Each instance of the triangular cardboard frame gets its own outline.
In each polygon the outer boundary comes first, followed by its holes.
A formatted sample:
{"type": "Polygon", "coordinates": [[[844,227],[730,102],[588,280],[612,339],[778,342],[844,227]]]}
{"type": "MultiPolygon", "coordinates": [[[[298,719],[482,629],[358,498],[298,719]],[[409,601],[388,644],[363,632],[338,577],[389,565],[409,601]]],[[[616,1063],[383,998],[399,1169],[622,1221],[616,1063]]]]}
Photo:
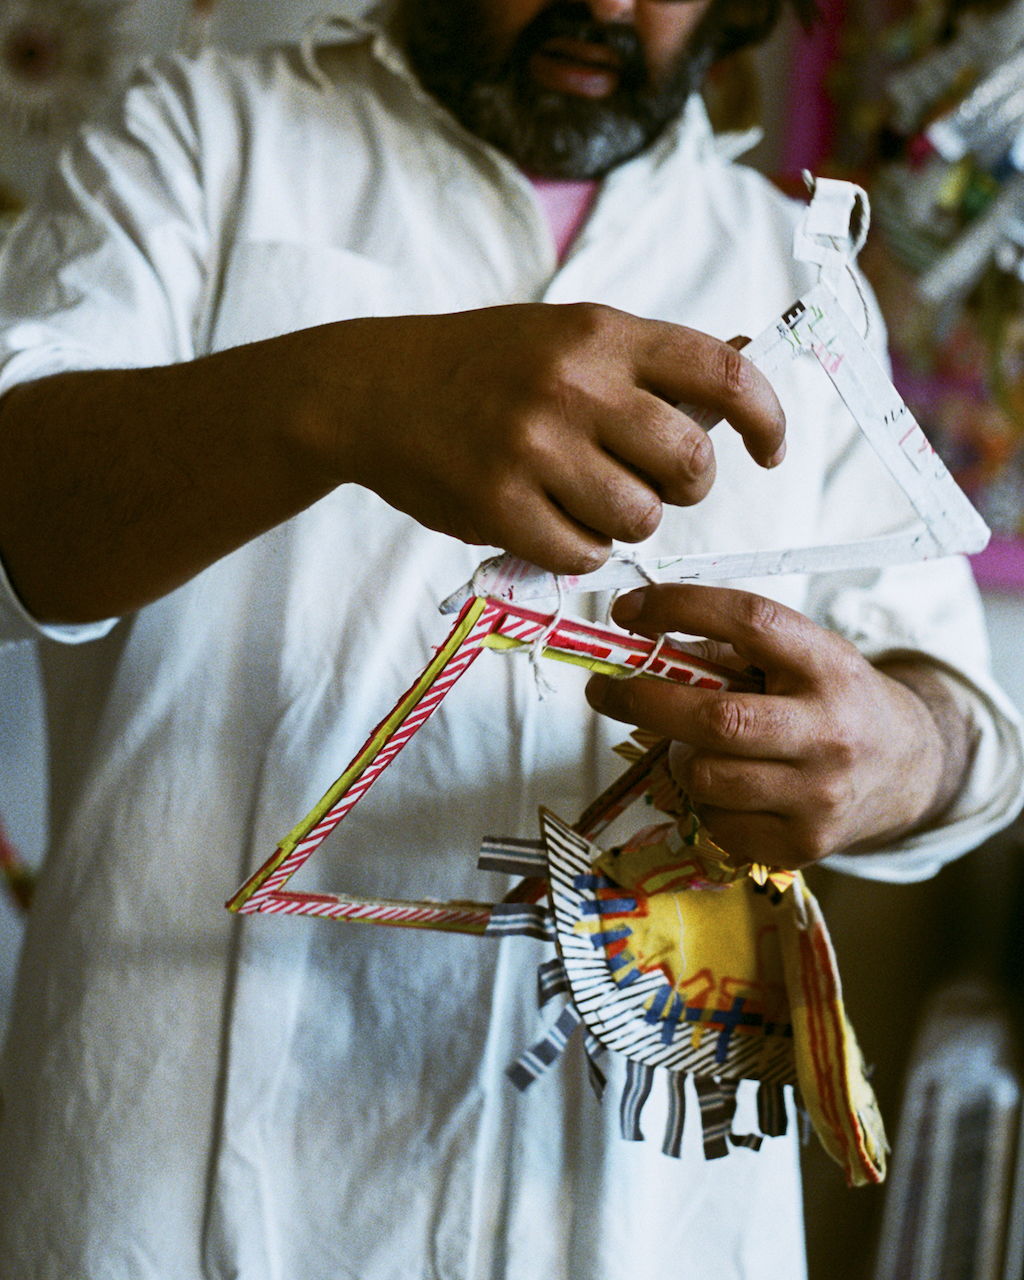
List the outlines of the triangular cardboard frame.
{"type": "MultiPolygon", "coordinates": [[[[226,904],[230,910],[243,914],[262,912],[316,916],[480,934],[485,932],[495,904],[486,903],[382,900],[288,890],[288,882],[361,799],[436,709],[484,649],[522,648],[541,643],[544,655],[608,674],[626,675],[641,671],[667,680],[713,689],[758,687],[754,679],[697,658],[676,644],[654,642],[613,629],[476,597],[465,604],[445,641],[313,810],[283,840],[271,856],[226,904]]],[[[589,834],[598,831],[643,790],[652,753],[647,753],[644,769],[634,766],[601,797],[600,809],[589,808],[578,825],[589,834]]]]}

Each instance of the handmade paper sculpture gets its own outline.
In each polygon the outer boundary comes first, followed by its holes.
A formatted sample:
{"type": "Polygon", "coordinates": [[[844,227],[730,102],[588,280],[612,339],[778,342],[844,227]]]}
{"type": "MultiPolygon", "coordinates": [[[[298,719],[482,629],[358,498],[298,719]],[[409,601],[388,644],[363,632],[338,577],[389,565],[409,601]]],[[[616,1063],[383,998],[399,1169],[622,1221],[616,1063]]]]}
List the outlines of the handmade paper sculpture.
{"type": "MultiPolygon", "coordinates": [[[[668,1071],[670,1105],[662,1151],[678,1157],[682,1137],[686,1075],[692,1076],[700,1104],[706,1158],[726,1156],[730,1145],[759,1148],[762,1137],[784,1134],[788,1125],[783,1086],[795,1086],[825,1148],[843,1168],[850,1185],[882,1181],[887,1147],[882,1123],[853,1033],[846,1019],[830,940],[816,904],[799,873],[734,865],[708,837],[667,773],[665,742],[656,742],[633,771],[659,806],[677,814],[676,820],[643,831],[603,853],[579,829],[607,819],[609,806],[603,797],[574,828],[547,812],[541,814],[543,864],[546,869],[548,905],[531,920],[526,910],[513,908],[499,931],[535,933],[547,923],[559,954],[541,967],[538,985],[542,1006],[561,996],[567,1003],[549,1030],[508,1072],[514,1084],[523,1090],[552,1065],[577,1026],[583,1025],[592,1082],[600,1094],[605,1084],[600,1062],[609,1049],[626,1057],[627,1080],[620,1104],[621,1131],[626,1140],[641,1139],[640,1111],[651,1090],[656,1067],[668,1071]],[[762,1134],[735,1134],[732,1129],[740,1080],[758,1080],[758,1123],[762,1134]]],[[[493,845],[485,844],[480,866],[532,872],[536,862],[519,852],[496,857],[493,845]]]]}
{"type": "MultiPolygon", "coordinates": [[[[795,359],[813,357],[822,368],[883,463],[908,498],[919,518],[918,522],[891,534],[837,545],[667,557],[644,561],[614,558],[584,579],[554,576],[510,555],[498,557],[480,568],[472,581],[442,603],[442,612],[456,611],[474,591],[501,599],[523,601],[571,591],[612,589],[641,586],[652,579],[702,581],[892,565],[957,553],[982,551],[989,539],[989,529],[956,484],[836,295],[837,281],[848,271],[866,236],[869,218],[867,196],[850,182],[807,178],[815,194],[795,237],[795,257],[819,265],[820,281],[745,349],[743,354],[770,377],[795,359]]],[[[687,412],[709,427],[716,421],[687,407],[687,412]]]]}
{"type": "Polygon", "coordinates": [[[497,937],[522,934],[551,941],[556,951],[539,973],[542,1004],[557,996],[564,1004],[539,1041],[510,1070],[513,1083],[525,1089],[553,1060],[581,1024],[595,1085],[602,1085],[601,1056],[611,1050],[626,1058],[627,1080],[620,1113],[625,1137],[640,1137],[639,1114],[657,1068],[668,1070],[672,1098],[664,1151],[680,1151],[685,1076],[692,1076],[700,1101],[706,1155],[723,1156],[731,1145],[758,1146],[762,1137],[731,1132],[739,1081],[757,1080],[761,1134],[785,1131],[784,1085],[794,1085],[827,1150],[842,1164],[850,1183],[879,1181],[885,1169],[885,1137],[852,1031],[846,1022],[831,946],[816,905],[800,875],[763,866],[735,867],[704,833],[666,768],[668,742],[648,742],[624,775],[571,825],[543,812],[540,840],[496,837],[485,841],[480,866],[524,876],[502,903],[396,901],[294,891],[288,882],[387,769],[484,649],[524,648],[606,673],[724,688],[757,689],[757,674],[709,665],[675,642],[648,640],[561,617],[562,599],[572,591],[639,585],[652,579],[712,579],[890,564],[984,547],[989,531],[944,468],[835,295],[837,277],[846,273],[867,231],[868,202],[858,187],[820,181],[796,239],[797,256],[819,265],[819,282],[745,351],[768,374],[790,360],[812,357],[822,367],[917,513],[916,524],[879,538],[835,546],[638,560],[618,555],[585,579],[554,576],[507,555],[485,563],[441,608],[458,614],[445,642],[322,799],[227,904],[234,912],[301,914],[497,937]],[[673,820],[604,851],[592,841],[644,793],[673,820]],[[547,597],[559,606],[542,612],[523,603],[547,597]]]}

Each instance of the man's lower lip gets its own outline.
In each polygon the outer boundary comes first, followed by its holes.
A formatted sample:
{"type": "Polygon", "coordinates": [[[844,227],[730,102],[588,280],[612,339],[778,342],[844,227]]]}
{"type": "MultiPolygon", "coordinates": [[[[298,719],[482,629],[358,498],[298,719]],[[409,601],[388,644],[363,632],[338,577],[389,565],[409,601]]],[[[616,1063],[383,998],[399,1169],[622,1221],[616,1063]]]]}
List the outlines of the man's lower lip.
{"type": "Polygon", "coordinates": [[[532,79],[541,87],[555,92],[594,99],[601,99],[610,95],[618,87],[619,75],[615,68],[598,66],[538,52],[530,57],[529,66],[532,79]]]}

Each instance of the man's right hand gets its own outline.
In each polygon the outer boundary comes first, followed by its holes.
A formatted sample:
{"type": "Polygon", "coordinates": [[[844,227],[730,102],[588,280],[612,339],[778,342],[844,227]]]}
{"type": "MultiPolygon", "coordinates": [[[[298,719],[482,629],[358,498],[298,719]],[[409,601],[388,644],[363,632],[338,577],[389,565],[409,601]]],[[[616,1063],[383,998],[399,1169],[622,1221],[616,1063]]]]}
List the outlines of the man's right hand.
{"type": "MultiPolygon", "coordinates": [[[[364,343],[358,368],[357,401],[352,417],[337,416],[338,480],[355,479],[427,526],[476,544],[494,544],[554,572],[579,573],[594,569],[607,559],[613,539],[635,543],[653,534],[660,520],[662,504],[693,505],[706,496],[715,478],[715,457],[709,434],[673,405],[681,402],[714,410],[739,430],[752,457],[764,467],[775,466],[784,456],[785,420],[768,380],[731,345],[682,326],[643,319],[597,304],[554,305],[511,305],[457,314],[358,321],[343,339],[364,343]]],[[[332,379],[329,365],[324,372],[325,390],[332,379]]]]}
{"type": "Polygon", "coordinates": [[[429,527],[472,543],[496,545],[552,571],[580,573],[595,568],[608,556],[612,539],[639,541],[655,531],[663,502],[686,505],[701,501],[714,481],[714,455],[707,433],[674,405],[679,401],[716,411],[740,432],[753,459],[767,467],[782,460],[784,415],[766,379],[732,346],[695,331],[590,304],[509,306],[445,315],[360,319],[319,326],[166,368],[71,372],[15,387],[0,403],[0,549],[15,586],[34,616],[50,622],[84,622],[132,610],[175,588],[227,553],[309,506],[341,483],[359,483],[429,527]]]}

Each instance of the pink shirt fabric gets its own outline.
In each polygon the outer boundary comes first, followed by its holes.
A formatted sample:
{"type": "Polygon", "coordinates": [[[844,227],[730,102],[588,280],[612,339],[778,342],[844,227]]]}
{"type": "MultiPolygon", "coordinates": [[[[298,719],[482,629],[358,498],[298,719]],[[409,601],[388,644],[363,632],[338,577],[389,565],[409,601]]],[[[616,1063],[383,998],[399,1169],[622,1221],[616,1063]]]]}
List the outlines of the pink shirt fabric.
{"type": "Polygon", "coordinates": [[[598,194],[599,180],[561,180],[536,177],[528,175],[547,218],[555,242],[559,263],[565,257],[576,235],[589,213],[598,194]]]}

